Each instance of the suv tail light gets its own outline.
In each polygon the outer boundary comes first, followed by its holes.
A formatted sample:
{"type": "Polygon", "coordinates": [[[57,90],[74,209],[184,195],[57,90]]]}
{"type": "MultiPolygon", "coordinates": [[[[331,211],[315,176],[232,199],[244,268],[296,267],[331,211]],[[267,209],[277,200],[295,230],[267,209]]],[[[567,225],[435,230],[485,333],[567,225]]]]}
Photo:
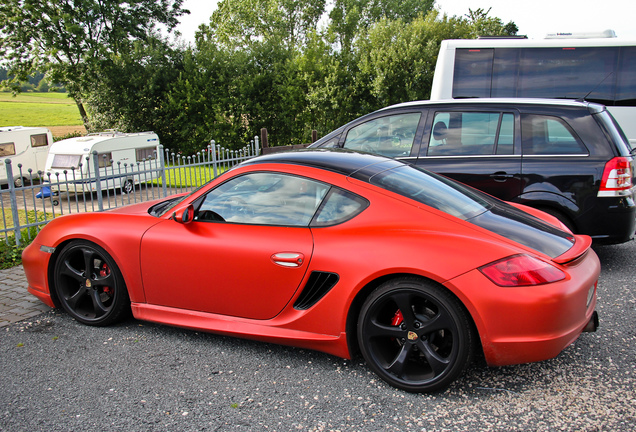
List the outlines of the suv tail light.
{"type": "Polygon", "coordinates": [[[549,263],[527,255],[515,255],[478,268],[482,273],[497,285],[505,287],[531,286],[555,282],[563,279],[566,277],[564,272],[549,263]]]}
{"type": "Polygon", "coordinates": [[[597,196],[602,197],[606,197],[623,196],[628,194],[633,185],[632,180],[632,163],[631,158],[623,157],[615,157],[606,163],[603,174],[599,191],[597,196]]]}

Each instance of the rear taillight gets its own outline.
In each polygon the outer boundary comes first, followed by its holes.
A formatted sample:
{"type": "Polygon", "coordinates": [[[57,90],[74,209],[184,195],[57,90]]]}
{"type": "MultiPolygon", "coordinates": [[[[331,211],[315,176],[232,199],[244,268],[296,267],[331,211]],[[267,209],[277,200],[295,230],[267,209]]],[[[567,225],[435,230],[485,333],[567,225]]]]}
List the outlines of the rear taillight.
{"type": "Polygon", "coordinates": [[[566,277],[564,272],[549,263],[527,255],[516,255],[495,262],[479,268],[480,271],[493,282],[500,286],[507,287],[528,286],[544,284],[559,281],[566,277]]]}
{"type": "Polygon", "coordinates": [[[616,196],[622,196],[628,194],[633,185],[632,180],[632,163],[630,158],[622,157],[615,157],[606,163],[603,174],[603,176],[598,194],[599,197],[616,196]]]}

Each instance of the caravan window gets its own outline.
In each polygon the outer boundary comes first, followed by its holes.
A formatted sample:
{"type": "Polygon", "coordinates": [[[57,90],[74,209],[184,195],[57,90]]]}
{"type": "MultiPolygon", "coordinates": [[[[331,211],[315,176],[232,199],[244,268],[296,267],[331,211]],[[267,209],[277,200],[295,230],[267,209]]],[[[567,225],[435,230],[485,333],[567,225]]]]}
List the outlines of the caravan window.
{"type": "Polygon", "coordinates": [[[138,161],[142,161],[150,159],[153,160],[157,158],[156,151],[157,151],[156,147],[148,147],[150,148],[145,148],[137,149],[136,152],[136,160],[138,161]]]}
{"type": "Polygon", "coordinates": [[[52,164],[52,168],[62,169],[71,168],[78,168],[81,160],[81,155],[71,155],[55,154],[52,164]]]}
{"type": "Polygon", "coordinates": [[[109,153],[105,153],[99,154],[97,155],[99,163],[99,167],[101,168],[108,167],[112,166],[112,153],[108,152],[109,153]]]}
{"type": "Polygon", "coordinates": [[[15,155],[15,147],[14,143],[2,143],[4,144],[0,144],[0,157],[15,155]]]}
{"type": "Polygon", "coordinates": [[[48,143],[47,134],[38,134],[36,135],[31,135],[30,140],[31,138],[31,146],[34,147],[41,147],[46,146],[50,143],[48,143]]]}

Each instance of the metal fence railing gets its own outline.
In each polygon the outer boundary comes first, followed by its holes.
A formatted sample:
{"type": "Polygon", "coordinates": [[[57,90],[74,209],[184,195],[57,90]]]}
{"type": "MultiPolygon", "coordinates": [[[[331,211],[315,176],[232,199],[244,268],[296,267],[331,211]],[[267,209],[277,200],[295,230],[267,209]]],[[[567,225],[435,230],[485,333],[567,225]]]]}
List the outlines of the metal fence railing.
{"type": "Polygon", "coordinates": [[[162,198],[175,194],[191,191],[213,179],[238,163],[256,156],[260,153],[259,138],[255,137],[248,145],[239,150],[231,150],[218,145],[213,140],[208,147],[193,155],[187,156],[159,147],[156,156],[132,164],[104,163],[102,169],[95,151],[93,158],[87,157],[78,168],[53,175],[41,171],[35,172],[31,169],[24,170],[21,164],[17,165],[17,176],[9,158],[5,160],[8,179],[17,178],[24,179],[19,187],[9,180],[7,189],[0,189],[0,234],[6,243],[18,246],[34,237],[42,226],[57,217],[73,213],[102,211],[130,204],[162,198]]]}

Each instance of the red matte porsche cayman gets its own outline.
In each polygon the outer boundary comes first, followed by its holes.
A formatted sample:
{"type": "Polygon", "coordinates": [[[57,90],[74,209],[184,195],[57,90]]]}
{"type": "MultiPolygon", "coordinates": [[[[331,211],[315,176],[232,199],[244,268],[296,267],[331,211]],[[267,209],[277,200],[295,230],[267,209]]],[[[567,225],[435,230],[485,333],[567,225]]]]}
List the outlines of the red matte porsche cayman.
{"type": "Polygon", "coordinates": [[[489,366],[539,361],[555,357],[583,332],[597,329],[596,286],[601,266],[587,236],[573,235],[552,216],[526,207],[509,204],[445,178],[390,159],[374,155],[324,150],[271,154],[245,162],[192,193],[100,213],[70,215],[51,220],[22,255],[30,292],[52,307],[63,307],[73,318],[88,325],[109,325],[131,313],[137,319],[312,349],[347,358],[360,351],[371,369],[389,384],[407,391],[439,391],[461,375],[474,354],[483,354],[489,366]]]}

